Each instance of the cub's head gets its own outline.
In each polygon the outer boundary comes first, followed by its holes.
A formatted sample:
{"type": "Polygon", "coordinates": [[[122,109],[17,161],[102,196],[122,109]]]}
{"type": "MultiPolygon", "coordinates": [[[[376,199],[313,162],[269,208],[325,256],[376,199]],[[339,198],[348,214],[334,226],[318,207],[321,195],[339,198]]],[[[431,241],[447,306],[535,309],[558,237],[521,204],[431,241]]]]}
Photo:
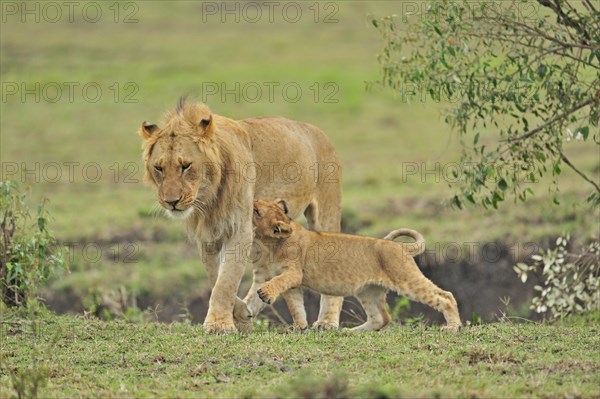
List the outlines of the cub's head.
{"type": "Polygon", "coordinates": [[[139,134],[143,139],[143,157],[145,165],[145,181],[157,188],[157,200],[172,218],[187,218],[195,211],[202,213],[217,191],[220,180],[220,153],[214,137],[215,131],[214,117],[204,104],[189,102],[182,98],[175,109],[166,113],[162,127],[152,124],[142,123],[139,134]]]}
{"type": "Polygon", "coordinates": [[[284,239],[289,237],[293,234],[293,229],[290,217],[287,215],[288,211],[288,207],[285,201],[281,199],[270,201],[255,200],[253,212],[253,224],[255,228],[255,236],[258,238],[269,238],[284,239]]]}

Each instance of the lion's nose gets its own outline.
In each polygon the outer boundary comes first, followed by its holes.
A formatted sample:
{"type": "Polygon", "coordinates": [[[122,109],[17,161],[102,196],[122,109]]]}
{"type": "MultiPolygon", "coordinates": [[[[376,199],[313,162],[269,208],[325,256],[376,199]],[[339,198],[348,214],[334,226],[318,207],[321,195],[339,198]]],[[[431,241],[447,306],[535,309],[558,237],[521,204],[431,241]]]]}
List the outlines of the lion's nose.
{"type": "Polygon", "coordinates": [[[176,209],[177,202],[178,203],[181,199],[181,195],[178,199],[170,201],[166,200],[164,201],[168,204],[174,209],[176,209]]]}

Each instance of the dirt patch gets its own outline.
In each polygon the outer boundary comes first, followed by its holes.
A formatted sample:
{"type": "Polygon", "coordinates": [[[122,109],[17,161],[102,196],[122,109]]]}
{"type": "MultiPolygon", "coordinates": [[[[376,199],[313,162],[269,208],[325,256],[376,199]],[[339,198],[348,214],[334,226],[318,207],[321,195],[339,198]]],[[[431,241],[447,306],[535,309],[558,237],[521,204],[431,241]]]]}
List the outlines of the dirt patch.
{"type": "Polygon", "coordinates": [[[480,363],[497,364],[519,364],[522,362],[514,358],[509,355],[490,352],[491,353],[484,352],[480,350],[472,350],[464,353],[464,357],[468,360],[468,365],[476,365],[480,363]]]}
{"type": "MultiPolygon", "coordinates": [[[[463,321],[471,320],[474,314],[484,321],[493,321],[506,312],[533,319],[540,317],[528,310],[528,305],[534,294],[533,286],[539,283],[539,279],[532,275],[526,284],[521,283],[512,268],[515,263],[523,260],[514,257],[510,247],[499,241],[492,245],[492,254],[473,256],[468,259],[460,258],[454,259],[450,256],[440,256],[438,251],[427,252],[417,257],[417,262],[425,276],[442,288],[453,293],[457,300],[463,321]],[[510,298],[510,309],[507,309],[506,300],[510,298]]],[[[152,309],[155,319],[162,322],[177,321],[189,316],[193,322],[201,323],[206,315],[210,293],[207,288],[183,295],[175,284],[170,291],[161,287],[160,294],[149,292],[141,293],[130,301],[142,310],[152,309]]],[[[162,243],[186,238],[169,236],[168,232],[159,228],[151,229],[132,228],[126,231],[119,232],[109,238],[91,237],[80,239],[84,242],[91,241],[108,248],[118,243],[142,242],[151,243],[162,243]]],[[[44,296],[50,308],[60,313],[83,313],[83,298],[68,286],[56,291],[48,291],[44,296]]],[[[361,324],[365,318],[363,310],[355,298],[346,298],[341,316],[341,323],[349,325],[361,324]]],[[[423,315],[426,321],[438,324],[444,322],[443,317],[440,313],[422,304],[411,302],[410,309],[401,314],[401,319],[423,315]]],[[[284,301],[278,300],[274,305],[266,308],[262,315],[277,324],[292,322],[284,301]]],[[[319,311],[319,295],[305,289],[305,304],[309,322],[315,321],[319,311]]],[[[184,245],[180,252],[169,255],[174,257],[173,262],[183,259],[195,259],[197,255],[194,245],[184,245]]],[[[399,297],[391,292],[388,296],[388,303],[392,309],[399,297]]],[[[239,292],[244,294],[250,286],[250,281],[244,281],[239,292]]],[[[105,249],[106,260],[112,262],[117,261],[111,258],[112,251],[105,249]]],[[[117,291],[121,287],[96,287],[110,291],[117,291]]],[[[131,272],[135,272],[136,264],[130,264],[131,272]]],[[[198,286],[206,285],[206,281],[199,281],[198,286]]],[[[141,256],[153,256],[152,252],[141,256]]]]}

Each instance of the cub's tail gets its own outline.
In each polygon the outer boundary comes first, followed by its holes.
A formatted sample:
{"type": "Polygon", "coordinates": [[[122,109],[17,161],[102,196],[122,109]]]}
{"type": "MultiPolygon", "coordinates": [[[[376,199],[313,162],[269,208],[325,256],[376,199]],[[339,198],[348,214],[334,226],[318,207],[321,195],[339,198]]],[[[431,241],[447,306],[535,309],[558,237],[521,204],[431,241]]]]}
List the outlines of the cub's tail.
{"type": "Polygon", "coordinates": [[[416,241],[413,243],[397,243],[403,245],[411,256],[415,256],[421,254],[425,251],[425,240],[423,236],[418,232],[414,230],[410,229],[399,229],[392,231],[383,239],[392,241],[401,236],[408,236],[414,239],[416,241]]]}

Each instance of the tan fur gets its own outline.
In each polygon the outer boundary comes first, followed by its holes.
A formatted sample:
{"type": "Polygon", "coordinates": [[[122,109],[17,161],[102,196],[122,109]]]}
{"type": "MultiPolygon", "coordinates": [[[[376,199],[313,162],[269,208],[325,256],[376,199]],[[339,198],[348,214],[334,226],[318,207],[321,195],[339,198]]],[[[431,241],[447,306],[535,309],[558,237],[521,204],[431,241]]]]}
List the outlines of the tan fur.
{"type": "MultiPolygon", "coordinates": [[[[255,292],[264,303],[272,303],[281,294],[285,294],[288,290],[304,286],[323,294],[339,296],[357,296],[361,302],[367,315],[367,321],[352,330],[359,331],[381,330],[391,319],[386,308],[385,300],[387,291],[391,290],[428,305],[444,314],[447,324],[444,328],[457,332],[461,325],[457,304],[452,294],[439,288],[424,276],[416,265],[413,256],[422,253],[424,249],[424,241],[421,235],[413,230],[405,229],[396,230],[388,235],[386,240],[336,233],[308,231],[286,214],[285,200],[269,201],[254,201],[254,214],[255,238],[267,249],[278,272],[269,279],[255,292]],[[399,243],[390,241],[401,235],[408,235],[416,239],[415,243],[399,243]]],[[[293,321],[299,328],[306,323],[301,318],[293,321]]]]}
{"type": "MultiPolygon", "coordinates": [[[[145,164],[145,181],[155,187],[158,201],[173,218],[184,220],[190,237],[196,241],[213,288],[204,325],[207,331],[219,333],[247,327],[257,304],[244,302],[235,296],[252,246],[252,203],[254,198],[271,198],[279,196],[289,198],[290,214],[296,216],[304,212],[311,228],[339,231],[341,218],[341,172],[338,159],[331,144],[323,133],[315,126],[279,117],[261,117],[237,121],[214,114],[203,104],[182,99],[174,110],[168,111],[161,126],[142,124],[139,134],[143,139],[143,157],[145,164]]],[[[322,297],[321,312],[317,325],[337,328],[343,298],[322,297]]],[[[253,258],[255,270],[264,267],[268,259],[253,258]]],[[[304,312],[303,303],[292,302],[294,314],[304,312]]]]}

